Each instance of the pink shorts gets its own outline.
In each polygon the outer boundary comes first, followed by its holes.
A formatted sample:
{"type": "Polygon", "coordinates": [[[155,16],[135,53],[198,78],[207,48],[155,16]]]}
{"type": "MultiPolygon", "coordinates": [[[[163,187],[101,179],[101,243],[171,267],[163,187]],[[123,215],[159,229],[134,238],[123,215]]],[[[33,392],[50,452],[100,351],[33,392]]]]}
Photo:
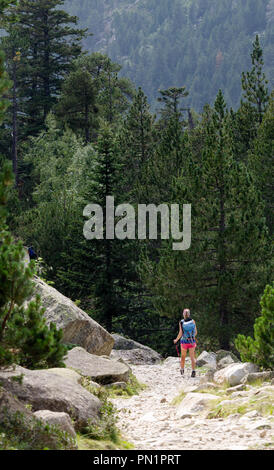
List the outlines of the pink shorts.
{"type": "Polygon", "coordinates": [[[192,348],[196,348],[196,343],[188,343],[190,344],[185,343],[181,343],[181,348],[185,350],[192,349],[192,348]]]}

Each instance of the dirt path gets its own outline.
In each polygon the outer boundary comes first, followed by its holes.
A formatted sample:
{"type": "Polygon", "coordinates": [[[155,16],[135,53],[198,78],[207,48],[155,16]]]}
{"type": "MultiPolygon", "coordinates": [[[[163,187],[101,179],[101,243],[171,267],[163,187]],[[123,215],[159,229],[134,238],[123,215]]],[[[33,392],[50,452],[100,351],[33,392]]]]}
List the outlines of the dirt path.
{"type": "Polygon", "coordinates": [[[269,432],[258,430],[251,432],[250,427],[259,416],[244,417],[240,415],[233,415],[225,419],[207,419],[201,415],[177,419],[176,414],[177,407],[172,405],[172,401],[180,392],[200,383],[203,375],[198,369],[196,378],[191,378],[191,368],[188,360],[186,364],[185,378],[180,377],[178,360],[170,358],[162,364],[131,366],[133,372],[139,382],[146,384],[147,388],[138,395],[130,398],[116,398],[112,400],[119,412],[118,426],[126,439],[133,444],[136,450],[182,450],[186,449],[217,450],[243,450],[265,448],[264,443],[269,441],[269,432]]]}

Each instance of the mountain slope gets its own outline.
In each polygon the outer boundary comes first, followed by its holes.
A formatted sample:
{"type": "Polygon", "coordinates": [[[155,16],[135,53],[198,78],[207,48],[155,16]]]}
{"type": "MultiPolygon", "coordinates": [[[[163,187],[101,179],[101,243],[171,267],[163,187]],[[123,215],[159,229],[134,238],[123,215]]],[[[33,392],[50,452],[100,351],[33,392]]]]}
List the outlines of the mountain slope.
{"type": "Polygon", "coordinates": [[[273,46],[274,0],[65,0],[65,7],[70,13],[78,16],[81,26],[88,27],[93,36],[86,41],[85,45],[88,50],[105,52],[114,60],[123,66],[123,74],[130,78],[137,86],[141,86],[153,104],[157,96],[158,89],[186,85],[190,93],[187,103],[199,111],[206,102],[213,102],[219,88],[223,88],[228,104],[234,107],[239,103],[241,88],[241,72],[250,68],[250,54],[256,33],[259,34],[264,51],[266,73],[269,79],[274,76],[273,46]]]}

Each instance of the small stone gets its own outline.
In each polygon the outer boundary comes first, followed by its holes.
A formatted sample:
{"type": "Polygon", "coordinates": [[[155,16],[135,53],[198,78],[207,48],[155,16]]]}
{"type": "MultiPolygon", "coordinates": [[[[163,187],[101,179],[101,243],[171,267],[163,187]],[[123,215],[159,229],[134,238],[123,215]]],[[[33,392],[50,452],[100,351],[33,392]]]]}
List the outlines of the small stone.
{"type": "Polygon", "coordinates": [[[257,410],[253,410],[253,411],[248,412],[244,415],[249,418],[254,418],[259,416],[259,414],[257,410]]]}
{"type": "Polygon", "coordinates": [[[260,437],[263,438],[265,437],[267,433],[265,429],[264,432],[263,430],[260,434],[260,437]]]}

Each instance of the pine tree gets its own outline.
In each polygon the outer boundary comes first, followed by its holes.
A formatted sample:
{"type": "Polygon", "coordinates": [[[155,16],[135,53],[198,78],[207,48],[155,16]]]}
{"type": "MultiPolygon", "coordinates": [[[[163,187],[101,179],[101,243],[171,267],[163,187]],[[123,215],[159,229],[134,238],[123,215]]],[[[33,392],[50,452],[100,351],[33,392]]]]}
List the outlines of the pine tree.
{"type": "Polygon", "coordinates": [[[18,150],[21,138],[20,133],[20,129],[23,128],[25,116],[23,112],[24,104],[24,98],[20,94],[20,89],[24,85],[25,79],[25,74],[26,60],[22,60],[22,54],[29,44],[29,38],[25,36],[22,36],[22,32],[19,32],[15,24],[10,24],[5,28],[9,33],[9,35],[1,39],[1,46],[4,50],[6,60],[5,60],[7,72],[12,79],[12,88],[7,96],[11,105],[6,114],[5,125],[6,131],[4,135],[11,148],[11,156],[13,164],[13,170],[15,177],[15,183],[17,187],[19,183],[18,158],[18,150]]]}
{"type": "Polygon", "coordinates": [[[132,83],[127,79],[118,75],[122,67],[118,64],[112,61],[108,56],[98,53],[94,53],[90,55],[82,55],[75,61],[74,66],[78,69],[86,70],[90,74],[93,79],[97,100],[96,104],[101,118],[113,126],[116,126],[120,118],[129,108],[131,98],[134,96],[134,89],[132,83]]]}
{"type": "Polygon", "coordinates": [[[127,195],[127,200],[136,203],[139,199],[138,194],[143,191],[139,189],[143,185],[143,170],[145,166],[151,158],[154,150],[155,135],[154,124],[155,117],[151,115],[147,99],[141,88],[139,88],[134,99],[127,116],[122,125],[118,136],[121,156],[126,174],[124,191],[127,195]]]}
{"type": "Polygon", "coordinates": [[[161,117],[155,126],[155,147],[151,157],[148,161],[143,170],[142,175],[142,183],[139,188],[139,198],[148,203],[153,201],[155,203],[171,202],[173,196],[172,183],[174,177],[178,177],[183,167],[186,156],[186,146],[187,136],[185,132],[187,124],[183,117],[182,111],[186,109],[180,107],[180,99],[188,95],[184,87],[180,88],[172,88],[161,91],[161,96],[158,101],[165,103],[161,111],[161,117]]]}
{"type": "Polygon", "coordinates": [[[274,124],[274,92],[271,93],[268,107],[264,115],[263,120],[258,130],[257,136],[249,153],[248,158],[248,167],[254,172],[256,183],[262,194],[265,204],[265,215],[270,234],[272,236],[274,229],[273,206],[273,189],[274,185],[273,176],[273,146],[274,124]]]}
{"type": "Polygon", "coordinates": [[[170,89],[164,90],[159,90],[160,96],[157,101],[165,104],[161,111],[162,119],[165,121],[169,119],[170,117],[176,115],[180,119],[182,115],[181,111],[183,110],[180,106],[180,100],[188,96],[189,92],[187,91],[185,86],[179,88],[173,87],[168,88],[170,89]]]}
{"type": "MultiPolygon", "coordinates": [[[[121,306],[119,306],[117,287],[115,282],[120,271],[119,264],[116,264],[120,251],[118,248],[118,240],[109,239],[106,233],[106,226],[104,221],[103,232],[104,239],[100,240],[95,240],[96,252],[97,278],[94,285],[95,306],[99,315],[102,319],[108,331],[112,331],[113,317],[117,315],[121,306]]],[[[95,202],[100,205],[103,211],[105,222],[106,220],[106,197],[117,195],[117,191],[119,174],[119,165],[117,159],[117,149],[113,134],[109,127],[107,126],[102,129],[98,138],[97,150],[98,154],[98,165],[95,172],[96,190],[96,197],[95,202]]],[[[116,204],[120,201],[116,199],[116,204]]],[[[91,243],[95,242],[92,239],[91,243]]]]}
{"type": "Polygon", "coordinates": [[[261,47],[258,34],[253,44],[253,50],[251,54],[252,66],[253,66],[250,72],[243,72],[242,76],[243,98],[252,106],[254,106],[257,114],[259,123],[261,123],[263,118],[264,113],[269,99],[269,95],[268,90],[266,86],[268,82],[267,82],[265,74],[263,71],[263,51],[261,47]]]}
{"type": "Polygon", "coordinates": [[[88,71],[82,69],[71,72],[65,80],[62,89],[62,94],[55,109],[56,114],[60,121],[67,125],[75,132],[83,136],[87,145],[91,140],[91,132],[95,125],[95,117],[97,109],[95,105],[95,90],[92,78],[88,71]]]}
{"type": "Polygon", "coordinates": [[[260,45],[258,34],[254,42],[251,55],[252,69],[249,71],[242,73],[242,90],[243,94],[240,107],[235,113],[232,109],[231,112],[235,151],[238,153],[238,159],[247,163],[248,153],[252,146],[253,142],[257,135],[258,129],[263,119],[263,116],[266,110],[269,99],[266,76],[263,70],[264,63],[263,58],[263,51],[260,45]]]}
{"type": "Polygon", "coordinates": [[[11,328],[9,328],[7,335],[7,339],[14,344],[16,344],[17,354],[17,362],[22,366],[31,369],[54,367],[65,367],[63,359],[67,351],[67,347],[61,343],[63,336],[62,330],[57,330],[56,325],[52,322],[48,328],[44,315],[46,309],[42,308],[39,296],[37,296],[35,301],[31,301],[26,308],[22,307],[14,314],[11,328]]]}
{"type": "Polygon", "coordinates": [[[238,335],[235,341],[236,348],[240,352],[242,361],[249,361],[259,365],[261,367],[273,369],[274,365],[274,346],[273,348],[274,340],[274,284],[266,286],[265,290],[260,302],[261,308],[261,316],[257,317],[254,324],[254,340],[251,336],[247,337],[243,335],[238,335]]]}
{"type": "Polygon", "coordinates": [[[86,30],[78,29],[71,26],[77,24],[77,19],[59,8],[64,4],[64,0],[21,0],[13,10],[18,17],[15,27],[19,35],[29,38],[29,45],[22,54],[25,67],[25,79],[19,91],[25,100],[24,112],[26,124],[23,135],[35,134],[42,129],[46,116],[56,102],[56,98],[60,93],[61,87],[64,77],[71,69],[71,63],[81,52],[81,41],[86,35],[86,30]]]}

